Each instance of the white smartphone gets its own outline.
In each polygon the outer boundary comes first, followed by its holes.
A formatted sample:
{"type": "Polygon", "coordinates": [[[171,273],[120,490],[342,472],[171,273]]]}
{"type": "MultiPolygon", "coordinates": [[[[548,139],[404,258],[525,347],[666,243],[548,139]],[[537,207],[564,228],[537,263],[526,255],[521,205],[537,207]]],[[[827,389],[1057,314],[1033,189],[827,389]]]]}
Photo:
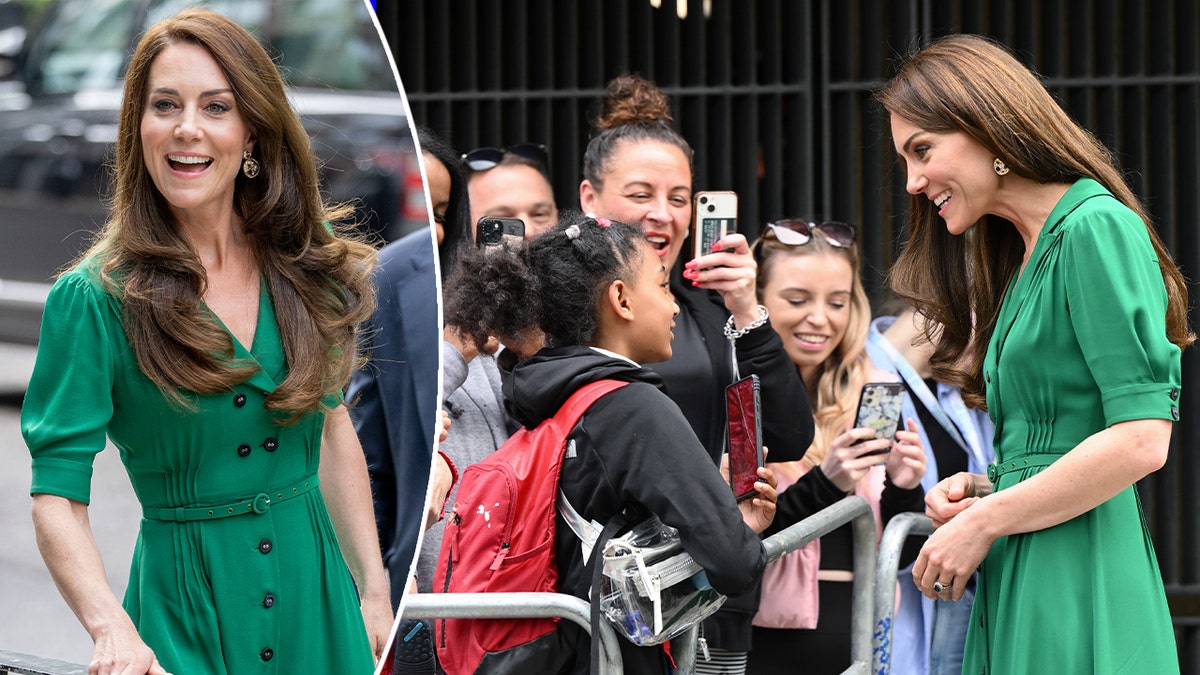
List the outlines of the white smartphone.
{"type": "Polygon", "coordinates": [[[694,194],[693,217],[693,234],[694,250],[693,259],[713,252],[712,246],[725,235],[737,231],[737,194],[732,191],[701,191],[694,194]]]}

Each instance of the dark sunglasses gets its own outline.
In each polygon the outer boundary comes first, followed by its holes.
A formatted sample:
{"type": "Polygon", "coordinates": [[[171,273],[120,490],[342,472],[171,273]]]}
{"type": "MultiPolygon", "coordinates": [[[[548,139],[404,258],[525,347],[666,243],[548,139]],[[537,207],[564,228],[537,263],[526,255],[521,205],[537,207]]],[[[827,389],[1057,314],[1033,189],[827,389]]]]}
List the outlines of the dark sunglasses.
{"type": "Polygon", "coordinates": [[[796,219],[784,219],[768,223],[767,227],[773,232],[777,240],[786,245],[795,246],[804,245],[811,241],[814,231],[819,231],[831,245],[840,248],[850,248],[854,243],[856,230],[854,226],[845,222],[829,221],[819,223],[796,219]]]}
{"type": "Polygon", "coordinates": [[[546,145],[531,143],[520,143],[506,148],[486,147],[478,148],[462,155],[462,159],[472,171],[483,171],[491,169],[500,164],[506,154],[513,154],[533,162],[543,168],[548,168],[548,158],[546,145]]]}

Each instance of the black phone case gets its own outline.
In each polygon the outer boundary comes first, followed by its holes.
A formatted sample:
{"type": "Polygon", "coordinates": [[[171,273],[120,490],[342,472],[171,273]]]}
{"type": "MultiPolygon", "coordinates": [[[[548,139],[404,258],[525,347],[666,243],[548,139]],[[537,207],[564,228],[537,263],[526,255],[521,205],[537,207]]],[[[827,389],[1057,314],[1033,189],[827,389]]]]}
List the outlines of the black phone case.
{"type": "MultiPolygon", "coordinates": [[[[886,438],[893,441],[899,427],[904,390],[903,383],[877,382],[864,383],[856,415],[855,428],[870,427],[876,430],[875,438],[886,438]]],[[[871,454],[886,454],[886,451],[879,451],[871,454]]]]}
{"type": "Polygon", "coordinates": [[[764,464],[762,444],[760,383],[757,375],[752,374],[726,386],[727,420],[727,450],[729,457],[729,471],[731,487],[738,502],[758,493],[754,488],[754,483],[759,480],[756,470],[764,464]]]}

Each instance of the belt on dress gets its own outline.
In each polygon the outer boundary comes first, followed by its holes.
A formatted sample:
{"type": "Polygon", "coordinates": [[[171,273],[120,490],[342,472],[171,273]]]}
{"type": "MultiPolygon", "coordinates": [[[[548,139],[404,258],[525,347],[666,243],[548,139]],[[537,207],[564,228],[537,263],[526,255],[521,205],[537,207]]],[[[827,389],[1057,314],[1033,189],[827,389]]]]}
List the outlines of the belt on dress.
{"type": "Polygon", "coordinates": [[[211,506],[162,508],[143,507],[143,516],[148,519],[164,521],[175,521],[179,522],[216,519],[244,515],[265,513],[270,505],[284,501],[303,494],[317,487],[319,483],[318,477],[314,474],[296,483],[268,493],[260,493],[253,497],[225,504],[211,506]]]}
{"type": "Polygon", "coordinates": [[[995,462],[987,466],[987,474],[990,481],[995,484],[1001,476],[1012,471],[1036,467],[1048,466],[1062,456],[1055,454],[1034,454],[1019,457],[1007,462],[995,462]]]}

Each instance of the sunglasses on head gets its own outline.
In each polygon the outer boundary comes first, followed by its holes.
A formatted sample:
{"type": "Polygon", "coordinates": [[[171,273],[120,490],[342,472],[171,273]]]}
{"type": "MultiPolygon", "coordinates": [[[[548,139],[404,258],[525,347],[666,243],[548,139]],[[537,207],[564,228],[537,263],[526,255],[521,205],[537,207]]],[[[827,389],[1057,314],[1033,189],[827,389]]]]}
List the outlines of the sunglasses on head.
{"type": "Polygon", "coordinates": [[[840,248],[848,248],[853,246],[856,232],[855,227],[849,223],[835,221],[813,222],[797,219],[784,219],[768,223],[767,227],[773,232],[777,240],[786,245],[795,246],[804,245],[811,241],[814,231],[819,231],[831,245],[840,248]]]}
{"type": "Polygon", "coordinates": [[[546,148],[543,144],[527,143],[520,143],[512,146],[503,148],[491,147],[484,147],[478,148],[462,155],[462,159],[472,171],[484,171],[493,168],[501,163],[506,154],[513,154],[533,162],[544,168],[548,168],[548,157],[546,148]]]}

